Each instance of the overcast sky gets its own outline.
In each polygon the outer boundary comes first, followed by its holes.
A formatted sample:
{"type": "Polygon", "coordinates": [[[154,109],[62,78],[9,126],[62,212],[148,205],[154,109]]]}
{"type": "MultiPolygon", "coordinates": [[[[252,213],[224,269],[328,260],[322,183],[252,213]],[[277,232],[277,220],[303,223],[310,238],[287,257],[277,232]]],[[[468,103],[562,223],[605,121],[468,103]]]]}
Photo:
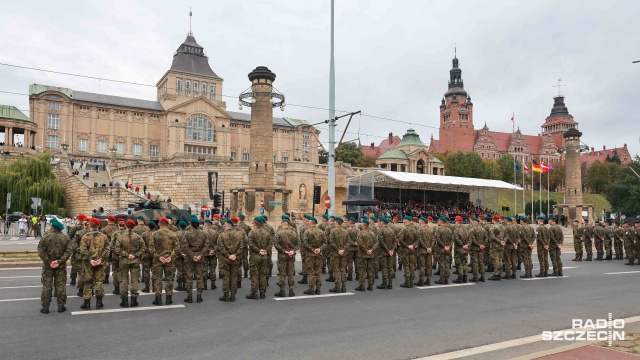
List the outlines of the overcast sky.
{"type": "MultiPolygon", "coordinates": [[[[432,133],[438,137],[439,104],[446,89],[455,45],[466,89],[474,102],[475,128],[481,128],[485,121],[492,130],[511,131],[511,113],[515,113],[516,124],[525,134],[537,134],[551,109],[558,79],[562,79],[567,106],[583,133],[583,142],[598,149],[628,144],[632,155],[640,152],[638,101],[640,94],[640,64],[630,63],[640,59],[638,18],[640,1],[589,1],[486,1],[474,0],[442,1],[336,0],[335,19],[336,108],[418,124],[410,125],[357,115],[344,140],[359,138],[363,144],[381,141],[391,131],[400,135],[412,126],[427,144],[432,133]]],[[[288,105],[284,113],[277,110],[273,115],[299,118],[315,123],[328,118],[328,111],[293,106],[297,104],[323,108],[328,108],[330,0],[228,0],[183,2],[171,1],[27,1],[1,3],[0,62],[154,85],[171,65],[173,53],[183,41],[189,29],[189,5],[193,12],[193,34],[208,54],[211,67],[223,80],[228,110],[237,111],[237,95],[250,86],[246,74],[259,65],[266,65],[278,75],[274,85],[286,96],[288,105]]],[[[27,93],[29,84],[38,83],[94,92],[154,100],[155,88],[105,82],[0,66],[0,91],[27,93]]],[[[0,104],[14,105],[28,113],[28,96],[0,93],[0,104]]],[[[326,128],[320,125],[322,141],[328,139],[326,128]]],[[[338,129],[344,129],[345,121],[341,121],[338,129]]]]}

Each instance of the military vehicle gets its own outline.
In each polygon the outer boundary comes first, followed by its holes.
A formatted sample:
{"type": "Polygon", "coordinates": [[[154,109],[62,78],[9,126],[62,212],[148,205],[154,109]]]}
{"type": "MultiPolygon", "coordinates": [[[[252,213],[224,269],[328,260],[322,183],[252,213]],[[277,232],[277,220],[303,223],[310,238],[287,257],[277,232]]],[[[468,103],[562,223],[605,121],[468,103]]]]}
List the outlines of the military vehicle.
{"type": "Polygon", "coordinates": [[[96,211],[92,216],[97,218],[101,221],[101,225],[106,224],[108,216],[121,217],[136,220],[138,216],[143,216],[145,223],[152,220],[157,222],[161,218],[171,213],[174,222],[181,220],[188,222],[190,219],[191,214],[190,210],[182,210],[174,208],[171,208],[171,203],[165,202],[157,202],[149,200],[141,201],[141,202],[128,204],[128,208],[104,212],[105,211],[96,211]]]}

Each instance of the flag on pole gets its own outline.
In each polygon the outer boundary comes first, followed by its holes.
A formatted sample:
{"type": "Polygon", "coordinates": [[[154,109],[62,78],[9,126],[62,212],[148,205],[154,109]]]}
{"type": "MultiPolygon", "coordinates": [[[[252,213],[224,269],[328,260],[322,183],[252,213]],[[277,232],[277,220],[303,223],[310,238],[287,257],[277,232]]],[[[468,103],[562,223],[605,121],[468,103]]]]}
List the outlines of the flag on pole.
{"type": "Polygon", "coordinates": [[[549,166],[543,161],[542,161],[540,165],[541,171],[545,173],[551,172],[550,171],[549,166]]]}
{"type": "Polygon", "coordinates": [[[542,171],[540,165],[534,160],[532,160],[532,168],[534,172],[537,172],[541,173],[542,171]]]}
{"type": "Polygon", "coordinates": [[[554,172],[555,169],[554,168],[552,164],[550,163],[548,164],[549,170],[549,172],[554,172]]]}
{"type": "Polygon", "coordinates": [[[512,114],[511,121],[514,122],[514,114],[512,114]]]}
{"type": "Polygon", "coordinates": [[[523,168],[525,172],[529,172],[529,169],[527,165],[525,164],[527,163],[523,163],[523,168]]]}
{"type": "Polygon", "coordinates": [[[514,169],[516,172],[520,172],[520,169],[518,165],[516,160],[514,158],[514,169]]]}

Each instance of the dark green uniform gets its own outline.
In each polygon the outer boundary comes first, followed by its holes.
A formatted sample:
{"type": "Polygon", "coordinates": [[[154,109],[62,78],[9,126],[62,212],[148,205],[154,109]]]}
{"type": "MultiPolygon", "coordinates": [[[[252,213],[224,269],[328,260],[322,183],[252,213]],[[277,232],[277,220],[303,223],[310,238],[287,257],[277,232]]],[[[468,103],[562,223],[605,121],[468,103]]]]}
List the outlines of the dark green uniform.
{"type": "Polygon", "coordinates": [[[557,276],[562,276],[562,270],[561,249],[564,239],[564,237],[561,226],[554,224],[549,227],[549,253],[553,267],[553,271],[552,275],[557,276]]]}
{"type": "Polygon", "coordinates": [[[181,256],[179,248],[179,241],[176,233],[165,227],[153,232],[149,246],[149,250],[151,254],[152,258],[153,288],[156,297],[161,296],[163,289],[163,280],[164,282],[164,289],[167,296],[173,296],[173,279],[175,271],[175,262],[178,257],[181,256]],[[164,263],[159,259],[162,258],[170,258],[170,262],[164,263]]]}
{"type": "Polygon", "coordinates": [[[379,242],[375,232],[367,228],[360,231],[358,235],[357,241],[359,249],[358,256],[358,270],[359,288],[364,289],[365,280],[368,280],[368,289],[372,291],[375,280],[375,272],[374,263],[377,258],[376,251],[379,246],[379,242]]]}
{"type": "Polygon", "coordinates": [[[66,269],[66,261],[70,258],[73,248],[73,246],[68,236],[59,230],[55,229],[47,233],[40,239],[38,246],[38,254],[43,262],[41,279],[42,285],[41,301],[43,309],[48,309],[51,303],[52,291],[55,286],[58,308],[61,309],[66,304],[66,278],[67,274],[66,269]],[[57,261],[58,265],[55,269],[50,266],[53,261],[57,261]]]}
{"type": "Polygon", "coordinates": [[[136,233],[132,230],[124,230],[116,239],[114,246],[113,255],[119,258],[119,262],[120,296],[125,299],[129,294],[129,276],[131,279],[131,297],[136,299],[139,294],[138,291],[140,275],[140,269],[141,257],[146,248],[144,240],[136,233]],[[129,259],[129,255],[133,255],[133,259],[129,259]]]}
{"type": "Polygon", "coordinates": [[[185,234],[181,243],[181,252],[185,255],[184,262],[185,278],[184,287],[187,294],[187,299],[192,298],[193,282],[195,279],[198,299],[198,303],[202,301],[201,296],[204,289],[204,266],[203,258],[207,249],[207,238],[204,232],[198,228],[190,225],[185,232],[185,234]]]}
{"type": "Polygon", "coordinates": [[[322,279],[321,275],[323,264],[323,254],[326,250],[327,242],[325,237],[323,231],[316,226],[310,226],[304,233],[302,240],[303,247],[305,248],[306,254],[305,272],[307,273],[309,288],[305,293],[309,294],[312,292],[319,294],[322,283],[322,279]],[[317,254],[313,252],[317,249],[319,249],[319,253],[317,254]]]}
{"type": "Polygon", "coordinates": [[[278,263],[277,261],[279,280],[279,285],[281,294],[285,291],[285,287],[288,285],[291,296],[295,295],[293,293],[295,270],[295,253],[299,247],[299,241],[297,232],[290,227],[283,227],[276,232],[274,245],[278,253],[278,263]],[[290,256],[286,253],[292,250],[294,255],[290,256]]]}

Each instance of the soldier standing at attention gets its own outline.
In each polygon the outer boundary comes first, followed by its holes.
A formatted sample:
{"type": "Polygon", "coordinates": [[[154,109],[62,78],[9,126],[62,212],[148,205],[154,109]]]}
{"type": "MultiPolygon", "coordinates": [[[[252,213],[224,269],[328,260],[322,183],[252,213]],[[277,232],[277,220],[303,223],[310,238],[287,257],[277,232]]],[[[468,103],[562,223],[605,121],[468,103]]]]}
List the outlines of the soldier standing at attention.
{"type": "Polygon", "coordinates": [[[104,295],[103,283],[105,275],[105,269],[102,262],[109,257],[111,252],[109,240],[106,235],[98,231],[101,222],[96,218],[91,218],[90,222],[91,231],[82,237],[79,250],[80,257],[83,261],[83,295],[84,303],[80,308],[84,310],[90,310],[90,304],[94,287],[96,298],[96,309],[101,309],[103,306],[102,300],[104,295]]]}
{"type": "MultiPolygon", "coordinates": [[[[434,237],[435,227],[430,226],[426,223],[424,218],[420,218],[421,222],[421,226],[418,229],[418,241],[419,243],[417,253],[417,257],[419,268],[419,281],[413,285],[418,286],[431,285],[432,269],[433,264],[432,257],[434,250],[435,241],[434,237]]],[[[381,246],[383,241],[381,238],[381,246]]]]}
{"type": "Polygon", "coordinates": [[[223,296],[218,299],[224,302],[234,302],[237,291],[238,277],[238,271],[243,261],[239,258],[242,254],[245,236],[243,231],[241,236],[240,232],[235,230],[231,219],[225,219],[225,231],[219,235],[217,248],[219,257],[219,265],[223,274],[223,284],[222,286],[223,296]]]}
{"type": "Polygon", "coordinates": [[[500,216],[495,215],[492,217],[493,223],[489,231],[490,256],[492,261],[493,269],[493,276],[487,280],[496,281],[501,281],[501,276],[502,263],[504,252],[504,248],[506,244],[505,237],[505,227],[500,222],[500,216]]]}
{"type": "MultiPolygon", "coordinates": [[[[77,287],[78,291],[77,296],[82,298],[83,294],[83,288],[84,284],[82,280],[83,270],[83,262],[79,254],[79,249],[81,238],[86,234],[91,231],[90,226],[90,218],[86,217],[82,214],[83,229],[76,231],[72,239],[73,247],[75,247],[76,256],[75,259],[77,264],[76,266],[78,270],[78,278],[77,287]]],[[[108,285],[108,280],[104,282],[108,285]]]]}
{"type": "Polygon", "coordinates": [[[572,261],[582,261],[583,253],[583,245],[585,238],[584,233],[586,228],[582,227],[577,219],[573,223],[573,228],[574,248],[576,255],[572,261]]]}
{"type": "Polygon", "coordinates": [[[250,256],[250,269],[251,293],[245,297],[248,299],[258,299],[258,290],[260,299],[265,299],[267,277],[269,276],[269,263],[266,257],[271,257],[272,241],[271,234],[264,225],[265,219],[257,216],[254,220],[254,227],[248,235],[248,240],[250,256]]]}
{"type": "Polygon", "coordinates": [[[593,231],[594,235],[594,239],[596,251],[596,261],[603,261],[604,249],[604,242],[606,234],[603,223],[602,225],[599,221],[596,221],[593,231]]]}
{"type": "Polygon", "coordinates": [[[145,287],[141,291],[145,293],[149,293],[151,285],[151,279],[150,275],[152,270],[152,263],[153,257],[149,250],[151,239],[153,235],[157,228],[155,221],[150,221],[147,225],[148,230],[144,232],[141,236],[145,244],[145,248],[143,252],[141,257],[142,273],[141,279],[145,283],[145,287]]]}
{"type": "MultiPolygon", "coordinates": [[[[248,278],[249,270],[249,253],[248,244],[245,244],[243,249],[242,262],[242,266],[244,273],[244,278],[248,278]]],[[[248,236],[250,231],[252,230],[250,226],[245,223],[245,215],[240,213],[238,215],[239,221],[237,227],[245,232],[246,236],[248,236]]],[[[220,232],[224,230],[221,227],[220,232]]]]}
{"type": "Polygon", "coordinates": [[[74,239],[76,233],[84,228],[83,220],[85,215],[81,214],[77,217],[79,223],[75,225],[68,228],[68,235],[70,239],[72,246],[72,252],[70,260],[71,264],[70,285],[74,286],[78,284],[76,281],[79,268],[79,262],[76,260],[77,254],[78,243],[74,239]]]}
{"type": "Polygon", "coordinates": [[[140,277],[140,259],[146,247],[143,239],[138,234],[133,231],[136,225],[134,221],[129,219],[126,223],[126,231],[118,236],[114,246],[113,255],[119,258],[119,264],[121,292],[120,291],[121,300],[120,307],[129,307],[128,297],[129,293],[129,275],[131,280],[131,307],[138,306],[137,298],[139,294],[138,291],[138,284],[140,277]]]}
{"type": "Polygon", "coordinates": [[[472,267],[473,278],[469,281],[474,282],[485,282],[485,272],[484,251],[488,244],[488,236],[486,231],[480,226],[477,218],[471,218],[471,229],[469,230],[470,244],[470,252],[472,267]]]}
{"type": "MultiPolygon", "coordinates": [[[[632,226],[630,221],[626,221],[624,228],[624,238],[625,252],[627,255],[628,262],[624,265],[634,265],[636,257],[637,257],[635,245],[637,241],[636,235],[637,229],[632,226]]],[[[636,220],[636,227],[638,224],[638,217],[636,220]]]]}
{"type": "Polygon", "coordinates": [[[321,292],[322,279],[321,274],[323,263],[323,252],[326,250],[327,242],[323,232],[316,226],[317,222],[317,218],[311,217],[309,220],[309,228],[305,232],[302,239],[302,243],[307,253],[306,258],[305,270],[307,274],[308,278],[309,289],[304,291],[304,294],[311,295],[315,294],[319,295],[321,292]]]}
{"type": "Polygon", "coordinates": [[[346,284],[347,278],[346,271],[348,251],[351,241],[349,234],[346,229],[342,226],[344,221],[342,217],[335,217],[336,225],[331,229],[328,241],[328,246],[331,250],[333,254],[332,257],[332,272],[335,277],[335,287],[328,291],[335,293],[346,292],[346,284]]]}
{"type": "Polygon", "coordinates": [[[268,222],[268,218],[265,214],[260,217],[263,219],[262,224],[264,228],[268,231],[270,238],[271,242],[271,246],[267,249],[265,249],[269,254],[266,258],[268,265],[268,273],[266,279],[266,286],[269,286],[268,281],[272,275],[273,271],[273,263],[271,255],[273,251],[273,242],[275,235],[275,230],[268,222]]]}
{"type": "Polygon", "coordinates": [[[624,230],[621,228],[618,220],[614,221],[615,225],[613,232],[614,238],[615,260],[621,260],[624,258],[623,249],[624,230]]]}
{"type": "Polygon", "coordinates": [[[370,222],[366,219],[363,219],[363,223],[362,230],[358,233],[357,241],[359,248],[358,256],[359,286],[354,290],[359,291],[365,291],[364,284],[366,279],[368,282],[367,290],[372,291],[375,279],[374,268],[374,261],[376,260],[376,256],[375,252],[380,244],[375,233],[369,229],[370,222]]]}
{"type": "Polygon", "coordinates": [[[396,240],[396,232],[389,224],[390,219],[387,217],[381,218],[381,227],[378,234],[380,256],[379,260],[382,273],[382,283],[376,287],[379,289],[392,289],[392,284],[393,274],[395,273],[397,241],[396,240]]]}
{"type": "Polygon", "coordinates": [[[179,228],[173,224],[172,225],[173,218],[171,214],[167,214],[165,218],[169,220],[170,221],[168,225],[168,229],[174,232],[178,232],[179,230],[179,228]]]}
{"type": "Polygon", "coordinates": [[[549,252],[552,263],[553,268],[553,272],[551,276],[563,277],[562,271],[561,250],[564,239],[564,235],[560,226],[556,224],[554,216],[548,219],[550,224],[549,231],[549,252]]]}
{"type": "Polygon", "coordinates": [[[280,291],[275,294],[276,297],[285,297],[285,289],[288,284],[289,290],[289,297],[295,296],[293,289],[295,281],[294,282],[295,270],[295,253],[299,246],[298,233],[289,226],[290,221],[288,217],[283,216],[281,226],[276,233],[274,245],[278,253],[278,258],[277,262],[279,277],[279,283],[280,291]]]}
{"type": "MultiPolygon", "coordinates": [[[[329,225],[330,225],[329,219],[329,215],[327,214],[323,214],[321,223],[318,224],[317,227],[319,229],[324,233],[329,225]]],[[[328,266],[328,264],[326,264],[326,260],[323,255],[323,263],[321,272],[322,274],[326,274],[326,266],[328,266]]],[[[326,239],[326,234],[325,237],[326,239]]]]}
{"type": "MultiPolygon", "coordinates": [[[[303,278],[297,282],[300,284],[308,284],[306,269],[306,251],[304,247],[301,242],[300,243],[300,252],[302,263],[302,271],[298,274],[303,276],[303,278]]],[[[309,222],[310,216],[305,214],[303,217],[303,223],[300,229],[299,235],[300,242],[301,240],[305,232],[309,227],[309,222]]]]}
{"type": "Polygon", "coordinates": [[[219,234],[213,227],[213,224],[211,220],[207,219],[204,224],[204,233],[207,239],[207,247],[204,253],[205,255],[203,259],[204,274],[203,278],[204,282],[204,290],[207,290],[207,280],[211,280],[211,289],[213,290],[217,288],[215,284],[216,279],[217,255],[216,247],[219,234]]]}
{"type": "Polygon", "coordinates": [[[163,216],[159,221],[159,229],[152,234],[149,248],[153,261],[153,288],[155,296],[154,305],[162,306],[162,301],[163,279],[164,281],[164,288],[166,295],[166,305],[172,304],[173,286],[173,280],[175,269],[175,259],[180,255],[179,246],[179,240],[176,234],[168,228],[170,220],[163,216]]]}
{"type": "Polygon", "coordinates": [[[488,239],[484,252],[484,256],[486,272],[491,272],[492,274],[494,270],[493,268],[493,264],[490,251],[491,247],[490,236],[492,224],[492,218],[490,215],[486,215],[483,222],[482,227],[485,231],[487,233],[488,239]]]}
{"type": "MultiPolygon", "coordinates": [[[[114,235],[118,230],[117,219],[113,216],[109,214],[107,221],[107,225],[100,231],[106,235],[110,242],[110,246],[114,239],[114,235]]],[[[105,260],[104,265],[105,268],[105,280],[104,284],[109,284],[109,277],[111,265],[111,255],[105,260]]],[[[116,285],[115,281],[119,276],[115,268],[113,270],[114,285],[116,285]]],[[[90,231],[89,227],[87,222],[87,230],[83,235],[90,231]]]]}
{"type": "Polygon", "coordinates": [[[448,284],[448,279],[450,275],[451,257],[451,250],[454,240],[453,231],[447,226],[447,217],[443,216],[438,219],[438,226],[435,231],[434,235],[436,247],[436,251],[438,260],[438,265],[440,273],[440,278],[434,283],[439,284],[448,284]]]}
{"type": "Polygon", "coordinates": [[[120,282],[119,259],[118,255],[114,256],[113,252],[115,248],[115,242],[119,239],[117,238],[126,232],[125,226],[126,218],[122,217],[117,217],[118,224],[117,228],[109,239],[110,241],[111,252],[112,252],[109,256],[110,261],[112,270],[114,287],[113,294],[116,295],[120,295],[120,282]]]}
{"type": "Polygon", "coordinates": [[[544,226],[545,216],[537,216],[538,225],[536,233],[537,243],[537,251],[540,269],[540,273],[535,276],[538,277],[548,277],[548,270],[549,266],[548,262],[549,254],[549,248],[550,236],[549,229],[544,226]]]}
{"type": "Polygon", "coordinates": [[[137,224],[133,230],[135,233],[141,236],[142,236],[143,233],[147,231],[147,227],[145,224],[145,220],[143,216],[137,216],[137,224]]]}
{"type": "Polygon", "coordinates": [[[405,250],[405,259],[403,259],[405,283],[399,285],[404,288],[411,288],[413,287],[415,275],[417,258],[416,259],[418,245],[419,245],[417,233],[417,228],[413,222],[411,217],[405,216],[403,219],[404,227],[398,238],[399,246],[405,250]]]}
{"type": "Polygon", "coordinates": [[[467,275],[468,271],[467,266],[469,248],[470,244],[470,240],[468,232],[463,226],[463,218],[457,215],[455,219],[456,225],[454,232],[455,256],[455,260],[458,276],[456,280],[453,280],[453,283],[467,283],[467,275]]]}
{"type": "Polygon", "coordinates": [[[614,238],[613,230],[608,226],[606,222],[602,223],[605,236],[604,242],[605,254],[605,260],[612,260],[612,246],[614,238]]]}
{"type": "Polygon", "coordinates": [[[521,230],[520,245],[518,249],[521,255],[521,258],[524,264],[525,270],[525,274],[520,276],[522,278],[533,278],[532,271],[533,266],[531,258],[532,254],[532,250],[534,246],[535,236],[535,231],[532,226],[527,223],[528,221],[527,217],[522,217],[521,220],[522,229],[521,230]]]}
{"type": "Polygon", "coordinates": [[[187,303],[193,303],[192,294],[194,278],[196,282],[197,297],[196,302],[199,303],[203,302],[202,293],[204,289],[204,274],[203,259],[207,245],[207,238],[204,232],[199,229],[200,224],[197,216],[192,215],[190,219],[190,227],[185,233],[183,240],[180,244],[181,246],[181,251],[184,256],[185,284],[185,289],[187,296],[183,301],[187,303]]]}
{"type": "Polygon", "coordinates": [[[356,222],[355,218],[349,218],[349,226],[347,230],[350,238],[350,244],[347,250],[347,260],[346,258],[347,266],[346,270],[347,276],[347,281],[353,281],[353,272],[356,271],[357,273],[357,257],[358,251],[357,238],[359,230],[356,226],[356,222]]]}
{"type": "Polygon", "coordinates": [[[70,258],[73,247],[68,236],[61,232],[65,227],[54,218],[51,222],[52,230],[44,235],[40,240],[38,246],[38,254],[43,262],[41,279],[42,285],[41,303],[42,305],[41,313],[48,314],[52,295],[52,291],[54,287],[57,299],[58,311],[60,313],[66,311],[65,305],[66,303],[66,261],[70,258]]]}
{"type": "Polygon", "coordinates": [[[517,264],[518,260],[517,255],[517,248],[519,241],[519,232],[517,226],[513,224],[513,218],[509,216],[505,218],[506,222],[505,231],[505,237],[504,239],[506,244],[504,250],[504,256],[505,276],[502,277],[502,279],[517,279],[517,264]]]}
{"type": "Polygon", "coordinates": [[[587,255],[587,259],[586,257],[585,261],[592,261],[592,241],[595,235],[595,232],[593,226],[589,225],[589,220],[585,218],[584,223],[584,232],[585,244],[585,248],[587,255]]]}

